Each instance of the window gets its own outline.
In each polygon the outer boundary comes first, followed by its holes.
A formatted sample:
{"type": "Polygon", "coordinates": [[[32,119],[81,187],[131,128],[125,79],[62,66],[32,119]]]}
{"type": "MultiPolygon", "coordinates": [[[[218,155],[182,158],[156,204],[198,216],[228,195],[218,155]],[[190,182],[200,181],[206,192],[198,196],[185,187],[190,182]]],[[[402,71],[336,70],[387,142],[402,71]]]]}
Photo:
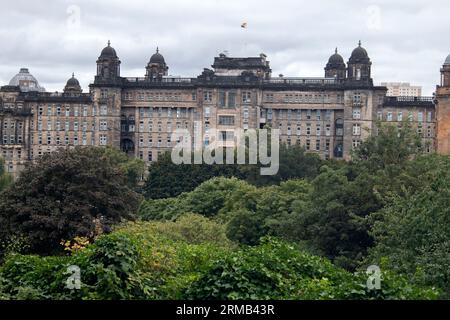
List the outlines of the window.
{"type": "Polygon", "coordinates": [[[107,136],[105,135],[100,135],[100,145],[106,145],[107,143],[107,136]]]}
{"type": "Polygon", "coordinates": [[[74,115],[76,118],[79,114],[78,115],[79,111],[79,109],[76,105],[76,107],[74,107],[74,115]]]}
{"type": "Polygon", "coordinates": [[[228,108],[235,108],[236,102],[236,93],[235,91],[231,91],[229,92],[228,93],[228,102],[227,104],[228,108]]]}
{"type": "Polygon", "coordinates": [[[317,120],[321,120],[321,110],[316,110],[316,118],[317,120]]]}
{"type": "Polygon", "coordinates": [[[360,124],[353,124],[353,132],[352,130],[353,135],[360,135],[361,133],[361,129],[360,124]]]}
{"type": "Polygon", "coordinates": [[[219,116],[219,125],[234,125],[234,116],[219,116]]]}
{"type": "Polygon", "coordinates": [[[307,110],[306,119],[309,120],[311,119],[311,110],[309,109],[307,110]]]}
{"type": "Polygon", "coordinates": [[[52,130],[52,121],[51,120],[47,120],[47,130],[50,131],[52,130]]]}
{"type": "Polygon", "coordinates": [[[86,117],[88,113],[88,109],[87,106],[84,106],[83,109],[83,116],[86,117]]]}
{"type": "Polygon", "coordinates": [[[360,141],[358,140],[352,140],[352,147],[355,149],[356,148],[360,145],[360,141]]]}
{"type": "Polygon", "coordinates": [[[352,113],[353,119],[360,119],[361,117],[361,109],[359,108],[354,108],[352,113]]]}
{"type": "Polygon", "coordinates": [[[392,112],[387,112],[387,121],[392,121],[393,117],[392,119],[392,112]]]}
{"type": "Polygon", "coordinates": [[[427,115],[427,122],[432,122],[432,112],[428,112],[427,115]]]}
{"type": "Polygon", "coordinates": [[[226,106],[226,92],[224,91],[219,91],[219,108],[220,106],[222,108],[226,106]]]}
{"type": "Polygon", "coordinates": [[[401,122],[402,120],[403,122],[403,113],[402,112],[398,112],[397,115],[397,121],[401,122]]]}
{"type": "Polygon", "coordinates": [[[74,131],[78,131],[78,121],[75,121],[74,124],[74,131]]]}
{"type": "Polygon", "coordinates": [[[65,121],[65,131],[69,131],[70,129],[70,122],[69,121],[65,121]]]}
{"type": "Polygon", "coordinates": [[[268,102],[274,102],[274,95],[270,93],[269,93],[265,95],[265,101],[268,102]]]}
{"type": "Polygon", "coordinates": [[[242,94],[242,103],[247,104],[251,103],[251,92],[247,91],[243,91],[242,94]]]}
{"type": "Polygon", "coordinates": [[[311,133],[311,124],[307,124],[306,131],[306,135],[308,135],[308,137],[311,133]]]}
{"type": "Polygon", "coordinates": [[[272,108],[268,108],[267,111],[267,120],[271,121],[273,118],[273,112],[272,108]]]}
{"type": "Polygon", "coordinates": [[[326,136],[330,136],[331,134],[331,125],[329,124],[326,125],[325,134],[326,136]]]}
{"type": "Polygon", "coordinates": [[[101,89],[100,95],[102,99],[104,99],[108,97],[108,89],[101,89]]]}
{"type": "Polygon", "coordinates": [[[61,129],[61,124],[59,120],[57,120],[56,123],[56,130],[60,131],[61,129]]]}
{"type": "Polygon", "coordinates": [[[320,149],[320,140],[316,140],[316,151],[319,151],[320,149]]]}
{"type": "Polygon", "coordinates": [[[50,105],[48,105],[47,115],[50,116],[52,115],[52,106],[50,105]]]}
{"type": "Polygon", "coordinates": [[[316,135],[319,136],[321,135],[321,127],[318,123],[316,126],[316,135]]]}
{"type": "Polygon", "coordinates": [[[423,112],[418,112],[418,122],[422,123],[423,121],[423,112]]]}
{"type": "Polygon", "coordinates": [[[210,117],[210,107],[205,107],[204,110],[204,116],[206,117],[210,117]]]}
{"type": "Polygon", "coordinates": [[[212,102],[212,92],[210,91],[205,91],[204,94],[204,101],[207,102],[212,102]]]}
{"type": "Polygon", "coordinates": [[[310,148],[310,141],[308,138],[306,141],[306,150],[308,150],[309,152],[310,148]]]}
{"type": "Polygon", "coordinates": [[[100,120],[100,125],[99,130],[102,131],[106,131],[107,129],[107,122],[106,120],[102,120],[101,122],[100,120]]]}
{"type": "Polygon", "coordinates": [[[383,118],[383,113],[380,111],[378,111],[377,114],[377,119],[381,121],[383,118]]]}
{"type": "Polygon", "coordinates": [[[107,115],[107,106],[105,105],[101,105],[100,108],[100,115],[107,115]]]}
{"type": "Polygon", "coordinates": [[[298,137],[299,136],[301,135],[301,126],[299,125],[297,125],[297,133],[296,131],[298,137]]]}
{"type": "Polygon", "coordinates": [[[65,115],[66,117],[70,116],[70,107],[66,107],[65,111],[65,115]]]}
{"type": "Polygon", "coordinates": [[[325,120],[329,120],[327,121],[331,120],[331,110],[326,110],[325,116],[325,120]]]}
{"type": "Polygon", "coordinates": [[[244,121],[248,121],[249,116],[249,112],[248,108],[245,107],[243,110],[243,115],[244,121]]]}
{"type": "Polygon", "coordinates": [[[197,96],[196,92],[193,92],[191,96],[192,101],[196,101],[197,100],[197,96]]]}
{"type": "Polygon", "coordinates": [[[234,133],[231,131],[220,131],[220,135],[219,137],[221,141],[233,141],[234,139],[234,133]]]}

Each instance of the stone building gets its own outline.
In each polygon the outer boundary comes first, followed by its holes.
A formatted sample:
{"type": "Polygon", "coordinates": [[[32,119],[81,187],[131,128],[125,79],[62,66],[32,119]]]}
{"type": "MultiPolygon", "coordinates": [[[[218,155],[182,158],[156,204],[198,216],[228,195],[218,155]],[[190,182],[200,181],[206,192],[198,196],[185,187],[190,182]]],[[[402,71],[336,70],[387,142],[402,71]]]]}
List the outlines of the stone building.
{"type": "Polygon", "coordinates": [[[374,85],[371,76],[372,63],[366,50],[359,44],[352,52],[347,64],[336,50],[325,65],[325,78],[272,77],[270,65],[265,54],[254,57],[236,58],[221,54],[215,58],[211,69],[206,67],[198,77],[188,78],[167,76],[169,67],[159,49],[151,56],[142,77],[122,77],[120,67],[121,61],[109,42],[97,59],[97,71],[89,93],[83,93],[74,75],[68,80],[63,93],[47,93],[25,68],[9,84],[0,88],[0,148],[8,171],[16,173],[29,161],[56,148],[80,145],[107,145],[119,148],[131,156],[139,157],[149,163],[156,160],[160,153],[171,149],[178,142],[170,140],[174,129],[186,129],[192,134],[200,131],[203,145],[207,145],[216,138],[234,145],[236,128],[244,129],[269,127],[281,129],[280,139],[288,145],[301,144],[309,152],[317,152],[321,157],[349,159],[351,150],[376,130],[377,121],[399,123],[405,120],[413,121],[431,152],[436,148],[450,152],[450,125],[439,124],[440,119],[449,124],[450,110],[450,56],[442,69],[443,79],[437,90],[438,105],[429,97],[386,97],[386,87],[374,85]],[[436,137],[446,140],[436,142],[436,137]],[[213,137],[216,129],[219,136],[213,137]]]}

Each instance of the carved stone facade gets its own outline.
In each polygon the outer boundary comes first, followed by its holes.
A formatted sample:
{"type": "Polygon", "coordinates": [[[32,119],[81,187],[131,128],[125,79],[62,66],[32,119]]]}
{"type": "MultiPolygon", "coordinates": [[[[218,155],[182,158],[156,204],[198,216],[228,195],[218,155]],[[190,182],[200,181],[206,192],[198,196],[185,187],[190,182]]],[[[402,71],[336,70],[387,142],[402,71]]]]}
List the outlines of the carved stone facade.
{"type": "Polygon", "coordinates": [[[437,145],[439,151],[450,151],[450,118],[450,65],[444,65],[442,83],[437,92],[439,103],[436,113],[433,98],[415,97],[386,97],[386,87],[374,86],[371,76],[372,63],[365,49],[359,44],[346,64],[337,51],[332,55],[326,65],[324,78],[304,78],[272,77],[269,62],[264,54],[257,57],[233,58],[222,54],[214,59],[213,69],[206,68],[197,78],[167,77],[168,65],[159,50],[150,58],[143,77],[125,78],[120,75],[120,58],[108,42],[97,60],[97,73],[88,93],[82,93],[80,85],[73,75],[68,81],[63,93],[45,93],[34,78],[0,88],[0,149],[9,172],[18,173],[28,161],[61,147],[72,147],[78,145],[107,145],[119,148],[130,155],[141,158],[149,163],[156,160],[160,153],[171,149],[178,142],[170,140],[174,129],[186,129],[192,134],[200,131],[203,145],[210,144],[214,128],[218,131],[219,139],[233,143],[235,139],[235,128],[255,129],[267,126],[281,130],[280,139],[289,145],[299,144],[325,158],[350,158],[350,151],[375,131],[377,121],[399,123],[405,120],[413,121],[431,153],[437,145]]]}

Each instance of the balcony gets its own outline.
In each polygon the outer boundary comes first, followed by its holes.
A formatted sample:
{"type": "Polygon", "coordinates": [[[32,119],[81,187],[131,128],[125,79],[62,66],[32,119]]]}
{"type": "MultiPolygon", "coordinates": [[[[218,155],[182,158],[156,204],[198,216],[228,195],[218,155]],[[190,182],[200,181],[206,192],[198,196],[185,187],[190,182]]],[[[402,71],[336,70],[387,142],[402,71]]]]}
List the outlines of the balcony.
{"type": "Polygon", "coordinates": [[[305,78],[281,77],[279,78],[272,78],[267,80],[263,80],[264,85],[265,84],[277,84],[298,85],[332,85],[339,84],[339,82],[334,78],[305,78]]]}
{"type": "Polygon", "coordinates": [[[404,96],[395,97],[391,96],[386,96],[384,102],[384,106],[415,106],[430,107],[434,107],[434,101],[433,97],[429,97],[425,96],[424,97],[404,96]]]}
{"type": "Polygon", "coordinates": [[[0,106],[0,114],[8,114],[22,116],[28,116],[32,114],[31,112],[31,108],[29,107],[16,108],[18,107],[11,108],[2,106],[0,106]]]}

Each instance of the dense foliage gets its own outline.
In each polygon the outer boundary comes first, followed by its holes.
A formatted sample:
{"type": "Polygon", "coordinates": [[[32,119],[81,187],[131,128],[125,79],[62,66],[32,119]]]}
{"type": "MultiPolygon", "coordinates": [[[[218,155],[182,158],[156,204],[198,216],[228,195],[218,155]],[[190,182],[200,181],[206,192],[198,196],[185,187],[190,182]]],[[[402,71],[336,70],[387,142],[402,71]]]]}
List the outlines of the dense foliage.
{"type": "Polygon", "coordinates": [[[78,236],[82,236],[91,239],[104,232],[108,232],[112,225],[126,219],[132,218],[137,209],[140,196],[129,187],[129,178],[112,150],[90,147],[82,147],[71,150],[63,149],[43,156],[23,171],[16,182],[0,195],[0,239],[4,244],[15,239],[25,239],[27,246],[28,252],[39,253],[53,253],[62,250],[60,243],[63,239],[72,239],[78,236]]]}
{"type": "Polygon", "coordinates": [[[380,126],[377,136],[372,136],[354,151],[352,162],[324,161],[296,146],[283,147],[279,174],[271,177],[259,176],[258,166],[179,166],[173,165],[167,155],[150,168],[150,174],[142,190],[138,182],[143,172],[142,161],[131,159],[113,149],[81,148],[47,155],[26,170],[19,180],[0,194],[0,223],[5,255],[0,263],[0,299],[421,299],[450,298],[450,211],[450,156],[421,155],[422,146],[415,132],[405,123],[403,128],[380,126]],[[368,287],[366,269],[370,264],[381,267],[381,287],[376,289],[368,287]],[[73,266],[80,267],[81,289],[66,288],[73,266]],[[54,256],[22,255],[27,252],[54,254],[54,256]],[[135,191],[143,191],[147,199],[142,201],[135,191]]]}
{"type": "MultiPolygon", "coordinates": [[[[144,188],[144,194],[147,199],[156,199],[174,197],[179,195],[184,192],[189,192],[193,190],[202,183],[214,177],[234,177],[245,180],[250,183],[259,186],[278,184],[283,181],[300,178],[305,179],[312,179],[318,175],[320,166],[323,164],[318,155],[310,153],[306,153],[303,147],[296,145],[288,147],[287,145],[281,143],[279,154],[279,169],[277,175],[260,175],[261,164],[255,165],[244,164],[239,165],[217,164],[210,165],[204,164],[183,164],[177,165],[172,162],[170,153],[166,153],[160,156],[157,162],[151,165],[149,169],[149,173],[144,188]]],[[[191,155],[192,160],[195,156],[191,155]]]]}
{"type": "Polygon", "coordinates": [[[224,234],[217,230],[221,228],[207,219],[194,217],[196,224],[188,227],[182,222],[169,222],[137,223],[126,225],[110,235],[101,236],[94,244],[70,256],[60,257],[47,257],[10,255],[0,270],[0,296],[9,299],[214,299],[370,299],[432,299],[437,297],[438,291],[410,285],[402,277],[387,273],[383,273],[383,287],[379,290],[368,290],[365,284],[367,276],[348,272],[335,266],[325,259],[312,256],[287,243],[275,239],[265,238],[260,245],[252,248],[238,248],[225,241],[219,241],[224,234]],[[81,289],[70,289],[66,284],[70,274],[67,267],[76,265],[80,268],[81,289]],[[190,237],[201,229],[207,236],[202,239],[190,237]],[[191,229],[186,236],[179,236],[177,228],[191,229]],[[214,238],[218,231],[219,239],[214,238]]]}

